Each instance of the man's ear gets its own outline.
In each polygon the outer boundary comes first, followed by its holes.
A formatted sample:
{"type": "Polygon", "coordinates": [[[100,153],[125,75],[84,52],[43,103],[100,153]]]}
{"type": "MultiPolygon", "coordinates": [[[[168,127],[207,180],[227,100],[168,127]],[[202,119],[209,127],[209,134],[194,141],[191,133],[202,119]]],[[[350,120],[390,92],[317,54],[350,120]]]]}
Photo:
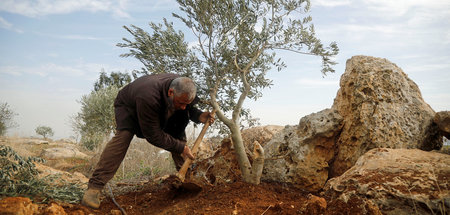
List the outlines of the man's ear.
{"type": "Polygon", "coordinates": [[[174,89],[170,88],[169,87],[168,93],[168,97],[172,97],[174,94],[174,89]]]}

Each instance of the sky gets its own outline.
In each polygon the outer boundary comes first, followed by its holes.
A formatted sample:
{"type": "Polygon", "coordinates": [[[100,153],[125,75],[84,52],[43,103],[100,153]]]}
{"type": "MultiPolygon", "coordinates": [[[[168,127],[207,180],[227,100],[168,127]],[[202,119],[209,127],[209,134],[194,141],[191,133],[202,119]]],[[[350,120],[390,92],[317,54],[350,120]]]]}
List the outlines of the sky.
{"type": "MultiPolygon", "coordinates": [[[[79,99],[93,90],[93,85],[103,70],[109,73],[113,71],[128,72],[142,67],[141,63],[133,58],[121,58],[119,54],[128,53],[127,49],[115,46],[125,38],[132,37],[122,26],[136,25],[150,32],[149,22],[162,23],[163,17],[175,23],[175,28],[184,32],[188,42],[193,42],[194,38],[181,23],[171,16],[173,12],[179,12],[176,1],[169,0],[0,0],[0,103],[8,103],[11,109],[18,114],[13,118],[19,127],[7,130],[10,136],[37,136],[34,130],[39,125],[51,126],[55,134],[52,139],[69,138],[74,135],[70,123],[70,117],[80,111],[79,99]]],[[[312,0],[311,15],[318,38],[326,45],[334,41],[339,45],[340,52],[336,57],[337,65],[333,68],[337,71],[323,76],[320,71],[320,58],[290,53],[279,53],[287,66],[283,71],[270,71],[267,77],[273,80],[273,86],[263,91],[263,97],[256,101],[247,100],[244,105],[252,110],[252,115],[260,119],[261,125],[297,125],[301,117],[331,107],[339,87],[340,76],[344,73],[346,60],[356,55],[364,55],[385,58],[399,66],[418,85],[424,99],[435,111],[450,110],[450,0],[312,0]]]]}

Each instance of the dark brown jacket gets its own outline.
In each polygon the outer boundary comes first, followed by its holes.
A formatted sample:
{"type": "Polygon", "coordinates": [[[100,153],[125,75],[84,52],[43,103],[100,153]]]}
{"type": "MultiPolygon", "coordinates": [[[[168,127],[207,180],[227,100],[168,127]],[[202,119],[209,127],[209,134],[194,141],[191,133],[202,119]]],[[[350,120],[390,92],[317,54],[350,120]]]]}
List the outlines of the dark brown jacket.
{"type": "Polygon", "coordinates": [[[197,98],[183,110],[176,111],[169,119],[167,118],[168,110],[168,92],[171,81],[179,76],[175,74],[158,74],[154,75],[147,75],[137,79],[120,90],[114,102],[117,130],[128,130],[134,133],[137,137],[144,138],[150,143],[156,146],[175,153],[183,153],[185,142],[179,139],[184,134],[184,130],[190,119],[196,123],[199,123],[199,117],[202,112],[193,106],[198,100],[197,98]]]}

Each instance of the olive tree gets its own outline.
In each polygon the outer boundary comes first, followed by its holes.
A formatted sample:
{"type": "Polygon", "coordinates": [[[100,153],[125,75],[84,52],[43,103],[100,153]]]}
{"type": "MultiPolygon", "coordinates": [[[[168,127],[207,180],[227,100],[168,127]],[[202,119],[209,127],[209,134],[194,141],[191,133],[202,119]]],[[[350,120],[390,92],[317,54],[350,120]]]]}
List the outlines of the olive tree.
{"type": "Polygon", "coordinates": [[[115,86],[110,86],[96,91],[91,91],[91,93],[87,95],[83,95],[79,102],[81,105],[81,110],[72,119],[72,126],[75,132],[78,132],[81,136],[81,142],[84,147],[90,150],[94,149],[108,136],[114,131],[115,127],[114,109],[113,106],[114,100],[118,92],[118,88],[115,86]]]}
{"type": "Polygon", "coordinates": [[[114,106],[113,108],[114,101],[120,88],[131,82],[131,77],[128,73],[112,72],[109,74],[102,70],[97,81],[94,84],[94,89],[88,95],[83,95],[80,101],[78,101],[81,105],[81,109],[78,113],[71,117],[71,122],[74,132],[80,135],[81,139],[80,141],[84,147],[90,150],[94,149],[115,130],[116,124],[115,126],[114,106]]]}
{"type": "Polygon", "coordinates": [[[8,129],[15,126],[16,125],[14,121],[13,120],[14,116],[17,115],[14,111],[13,112],[7,102],[4,103],[0,103],[0,136],[2,136],[6,134],[7,129],[8,129]]]}
{"type": "Polygon", "coordinates": [[[110,86],[115,86],[119,88],[120,88],[131,82],[131,77],[128,73],[116,72],[112,72],[108,75],[103,68],[98,79],[94,84],[94,91],[98,91],[102,89],[106,88],[110,86]]]}
{"type": "Polygon", "coordinates": [[[334,72],[332,67],[335,63],[332,59],[338,52],[337,44],[333,42],[326,46],[316,37],[311,16],[307,15],[311,6],[309,0],[226,0],[222,1],[206,0],[177,0],[180,6],[181,14],[172,14],[190,29],[195,39],[195,44],[184,41],[184,34],[180,31],[175,31],[172,24],[165,19],[163,24],[149,23],[153,31],[151,35],[142,29],[133,25],[124,28],[134,36],[134,41],[124,38],[124,42],[117,45],[120,47],[129,48],[129,52],[120,56],[127,57],[134,57],[140,60],[145,66],[141,71],[134,71],[141,74],[170,72],[192,77],[198,85],[199,96],[209,105],[215,109],[218,118],[229,130],[244,181],[257,184],[259,183],[264,161],[262,147],[256,142],[254,148],[254,158],[252,164],[247,156],[241,133],[242,119],[248,117],[249,111],[242,106],[247,98],[256,100],[262,96],[262,90],[271,86],[272,82],[265,77],[269,71],[276,70],[281,71],[285,66],[284,62],[275,55],[280,51],[290,51],[294,53],[318,56],[322,61],[322,73],[334,72]]]}
{"type": "Polygon", "coordinates": [[[36,133],[37,134],[43,136],[44,139],[48,139],[46,138],[54,135],[54,133],[51,127],[47,126],[39,125],[41,126],[36,127],[35,131],[36,133]]]}

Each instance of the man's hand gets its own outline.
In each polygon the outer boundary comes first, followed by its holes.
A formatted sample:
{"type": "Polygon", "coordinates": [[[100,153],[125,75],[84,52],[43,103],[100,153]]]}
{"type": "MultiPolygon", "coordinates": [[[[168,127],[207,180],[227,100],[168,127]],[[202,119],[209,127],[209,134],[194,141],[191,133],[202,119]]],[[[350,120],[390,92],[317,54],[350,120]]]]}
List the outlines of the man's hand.
{"type": "Polygon", "coordinates": [[[186,145],[182,154],[183,156],[191,159],[192,160],[196,159],[195,158],[188,146],[186,145]]]}
{"type": "Polygon", "coordinates": [[[209,112],[203,112],[199,117],[199,121],[205,124],[209,119],[210,124],[214,123],[215,119],[215,117],[209,112]]]}

